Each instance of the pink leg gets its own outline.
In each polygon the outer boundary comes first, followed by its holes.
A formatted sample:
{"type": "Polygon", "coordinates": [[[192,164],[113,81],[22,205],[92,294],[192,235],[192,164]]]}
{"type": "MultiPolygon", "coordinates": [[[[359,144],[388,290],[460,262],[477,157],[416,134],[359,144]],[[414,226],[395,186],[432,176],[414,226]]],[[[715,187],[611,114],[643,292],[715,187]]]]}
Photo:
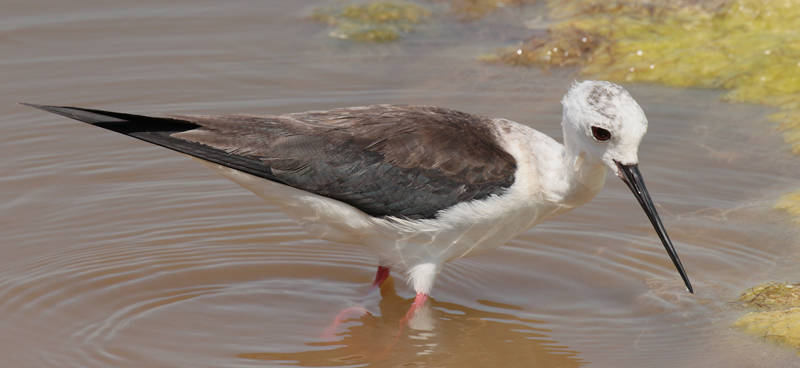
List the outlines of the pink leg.
{"type": "MultiPolygon", "coordinates": [[[[328,338],[332,338],[335,332],[339,329],[339,325],[351,318],[371,313],[359,304],[358,306],[350,307],[343,310],[336,316],[334,322],[327,328],[323,334],[323,337],[328,338]]],[[[382,284],[387,279],[390,274],[390,268],[379,266],[374,280],[368,292],[364,296],[360,304],[363,304],[363,300],[382,284]]]]}
{"type": "Polygon", "coordinates": [[[401,329],[405,325],[407,325],[409,321],[416,313],[425,303],[429,299],[429,295],[421,293],[417,293],[415,299],[410,308],[403,319],[401,319],[400,323],[401,329]]]}
{"type": "Polygon", "coordinates": [[[365,314],[369,314],[371,313],[360,305],[347,308],[341,311],[335,318],[333,323],[325,329],[325,330],[322,334],[322,338],[327,339],[332,339],[340,329],[340,325],[350,319],[355,317],[359,317],[365,314]]]}
{"type": "Polygon", "coordinates": [[[411,320],[415,315],[423,306],[429,298],[429,294],[420,293],[416,293],[415,299],[410,308],[404,317],[400,321],[398,325],[398,331],[395,337],[393,342],[384,350],[383,354],[387,353],[396,345],[400,338],[406,326],[408,326],[411,320]]]}
{"type": "Polygon", "coordinates": [[[413,302],[408,314],[411,314],[411,312],[414,312],[423,306],[428,299],[430,295],[422,293],[417,293],[414,302],[413,302]]]}
{"type": "Polygon", "coordinates": [[[379,266],[374,280],[369,290],[368,289],[367,295],[371,294],[375,290],[380,287],[381,284],[387,279],[390,274],[390,269],[386,267],[379,266]]]}

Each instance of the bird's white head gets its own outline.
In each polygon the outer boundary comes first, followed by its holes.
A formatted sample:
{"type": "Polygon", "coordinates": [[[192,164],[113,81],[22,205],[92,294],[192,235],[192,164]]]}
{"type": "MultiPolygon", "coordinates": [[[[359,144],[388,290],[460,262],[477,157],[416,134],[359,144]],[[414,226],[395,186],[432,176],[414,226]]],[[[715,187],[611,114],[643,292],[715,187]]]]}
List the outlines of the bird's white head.
{"type": "Polygon", "coordinates": [[[562,122],[564,134],[564,144],[568,157],[574,159],[576,171],[583,161],[608,167],[622,179],[631,190],[648,216],[665,248],[684,281],[688,291],[693,292],[691,284],[653,204],[638,167],[638,147],[647,129],[647,119],[637,102],[621,87],[613,83],[601,81],[587,81],[580,83],[575,83],[562,100],[564,108],[562,122]]]}
{"type": "Polygon", "coordinates": [[[644,113],[638,104],[625,89],[618,85],[603,81],[584,81],[573,85],[563,99],[563,115],[562,122],[565,147],[576,161],[576,168],[584,161],[605,165],[621,178],[619,164],[633,165],[638,163],[638,147],[647,129],[647,120],[644,113]]]}

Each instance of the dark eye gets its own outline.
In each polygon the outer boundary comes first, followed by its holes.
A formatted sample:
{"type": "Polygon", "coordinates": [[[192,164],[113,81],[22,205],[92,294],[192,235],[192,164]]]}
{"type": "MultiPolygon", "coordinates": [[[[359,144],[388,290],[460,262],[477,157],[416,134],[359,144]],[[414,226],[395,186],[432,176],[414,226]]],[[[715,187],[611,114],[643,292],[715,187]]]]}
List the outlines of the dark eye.
{"type": "Polygon", "coordinates": [[[592,127],[592,131],[594,138],[600,141],[606,141],[610,139],[611,138],[611,134],[609,131],[602,128],[596,127],[592,127]]]}

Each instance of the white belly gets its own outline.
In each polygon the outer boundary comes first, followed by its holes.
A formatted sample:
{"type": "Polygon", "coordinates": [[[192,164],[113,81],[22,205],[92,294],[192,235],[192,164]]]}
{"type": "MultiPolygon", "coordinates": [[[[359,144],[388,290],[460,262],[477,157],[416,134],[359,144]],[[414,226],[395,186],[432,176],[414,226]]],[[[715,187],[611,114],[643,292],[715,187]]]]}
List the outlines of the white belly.
{"type": "Polygon", "coordinates": [[[290,217],[297,221],[312,235],[326,240],[343,243],[367,245],[374,251],[382,264],[402,272],[407,272],[417,264],[438,264],[494,249],[531,227],[571,208],[553,204],[532,206],[526,201],[520,200],[519,195],[511,191],[501,196],[491,196],[483,200],[459,204],[439,214],[436,219],[424,220],[409,220],[393,218],[375,218],[347,204],[195,158],[199,162],[278,206],[290,217]]]}

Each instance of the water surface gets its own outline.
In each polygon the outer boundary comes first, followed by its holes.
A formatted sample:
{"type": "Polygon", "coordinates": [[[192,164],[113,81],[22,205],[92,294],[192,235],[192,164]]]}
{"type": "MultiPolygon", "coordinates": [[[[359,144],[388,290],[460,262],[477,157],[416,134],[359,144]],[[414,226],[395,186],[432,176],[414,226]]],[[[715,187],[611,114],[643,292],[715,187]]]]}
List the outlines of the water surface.
{"type": "Polygon", "coordinates": [[[574,70],[543,71],[481,64],[475,58],[530,31],[507,24],[542,15],[536,7],[501,12],[478,22],[459,23],[444,14],[395,45],[359,45],[329,38],[325,27],[302,20],[318,2],[291,0],[215,2],[146,1],[115,4],[88,1],[3,2],[0,20],[0,122],[4,131],[0,139],[0,353],[5,365],[17,367],[156,367],[375,366],[486,367],[753,366],[756,362],[779,366],[798,361],[793,352],[776,348],[729,330],[728,324],[742,312],[730,299],[757,282],[795,279],[798,272],[798,232],[784,214],[769,209],[780,194],[800,186],[800,165],[765,118],[765,107],[720,103],[717,92],[625,85],[647,113],[651,126],[640,151],[641,168],[660,213],[697,291],[688,295],[642,210],[623,182],[610,175],[605,189],[589,204],[528,231],[497,251],[448,264],[437,282],[428,313],[404,329],[399,324],[414,295],[403,279],[395,277],[363,304],[372,314],[350,320],[328,337],[322,335],[339,311],[357,304],[375,273],[375,259],[361,247],[312,239],[273,206],[180,154],[16,104],[20,102],[78,106],[138,113],[220,114],[235,113],[271,114],[377,103],[430,104],[519,121],[560,139],[560,98],[577,76],[574,70]]]}

